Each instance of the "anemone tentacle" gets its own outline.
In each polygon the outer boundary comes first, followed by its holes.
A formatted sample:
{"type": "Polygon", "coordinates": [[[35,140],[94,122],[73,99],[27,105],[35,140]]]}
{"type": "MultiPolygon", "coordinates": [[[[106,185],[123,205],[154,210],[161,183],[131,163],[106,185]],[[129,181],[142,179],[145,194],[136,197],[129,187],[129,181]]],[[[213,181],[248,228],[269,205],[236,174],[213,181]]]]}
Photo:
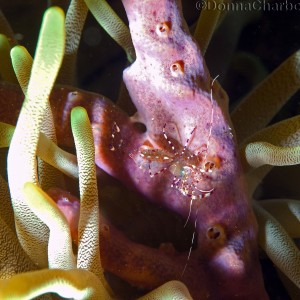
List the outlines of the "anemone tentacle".
{"type": "MultiPolygon", "coordinates": [[[[11,51],[11,58],[14,70],[24,94],[26,97],[33,61],[31,56],[25,47],[19,46],[15,46],[11,51]]],[[[55,168],[48,164],[42,160],[38,159],[39,180],[42,187],[47,190],[50,186],[55,186],[61,182],[62,178],[55,168]]],[[[43,133],[56,144],[56,138],[54,122],[51,108],[49,102],[47,102],[44,115],[46,116],[43,121],[41,131],[43,133]]]]}
{"type": "Polygon", "coordinates": [[[288,233],[291,238],[300,238],[300,228],[299,224],[300,220],[300,201],[293,199],[268,199],[266,200],[259,200],[259,204],[273,216],[274,216],[288,233]]]}
{"type": "Polygon", "coordinates": [[[85,109],[80,107],[75,107],[71,113],[71,124],[75,142],[79,171],[79,183],[81,203],[80,210],[80,215],[78,229],[78,241],[79,239],[77,267],[80,268],[84,268],[96,274],[101,280],[103,284],[107,284],[103,274],[103,269],[100,258],[99,233],[99,217],[98,194],[95,164],[94,160],[95,156],[94,141],[91,127],[87,113],[85,109]]]}
{"type": "Polygon", "coordinates": [[[262,82],[247,95],[235,109],[231,114],[231,118],[234,125],[239,143],[244,143],[245,139],[252,135],[252,134],[266,126],[274,116],[280,109],[299,88],[300,86],[300,50],[299,50],[289,57],[262,82]],[[249,116],[255,116],[255,122],[253,122],[249,116]]]}
{"type": "Polygon", "coordinates": [[[187,288],[182,282],[178,281],[171,281],[162,285],[148,294],[138,299],[141,300],[152,300],[171,299],[192,300],[192,298],[187,288]]]}
{"type": "Polygon", "coordinates": [[[272,144],[265,142],[254,142],[256,143],[251,143],[246,146],[245,153],[245,157],[249,165],[255,168],[265,165],[280,166],[284,166],[295,165],[300,163],[300,146],[290,147],[284,147],[276,146],[272,144]]]}
{"type": "MultiPolygon", "coordinates": [[[[255,156],[257,152],[255,149],[256,142],[260,142],[272,144],[274,146],[268,147],[261,147],[262,153],[259,154],[261,158],[264,154],[266,159],[272,155],[286,154],[290,154],[294,151],[297,151],[298,147],[300,144],[300,116],[295,116],[272,125],[265,128],[255,133],[250,137],[245,142],[240,148],[240,152],[242,159],[243,166],[246,173],[252,172],[252,177],[255,176],[257,184],[262,180],[271,169],[269,166],[265,166],[257,171],[253,170],[250,166],[252,164],[254,168],[262,165],[255,156]],[[247,146],[248,148],[248,152],[246,152],[247,146]],[[288,147],[287,150],[283,148],[288,147]],[[271,147],[273,149],[271,152],[271,147]],[[266,154],[268,150],[268,154],[266,154]]],[[[277,161],[273,161],[272,165],[281,165],[284,163],[279,161],[282,161],[288,158],[278,156],[277,161]]],[[[297,163],[297,157],[290,157],[290,161],[297,163]]],[[[293,153],[296,155],[296,152],[293,153]]]]}
{"type": "Polygon", "coordinates": [[[278,268],[300,289],[300,268],[293,268],[290,266],[299,266],[300,262],[300,252],[288,234],[278,221],[255,201],[253,201],[254,210],[260,226],[259,228],[258,237],[259,244],[267,254],[269,258],[273,261],[277,268],[278,268]]]}
{"type": "Polygon", "coordinates": [[[63,61],[57,80],[59,83],[68,84],[74,84],[76,71],[76,65],[77,53],[82,32],[85,21],[87,16],[88,10],[84,0],[72,0],[68,8],[66,15],[65,25],[66,31],[66,41],[65,52],[63,61]]]}
{"type": "MultiPolygon", "coordinates": [[[[222,11],[217,9],[212,10],[210,9],[203,9],[197,22],[196,28],[194,33],[194,37],[198,43],[203,56],[204,56],[211,39],[219,20],[222,11]]],[[[211,0],[207,1],[206,5],[209,5],[213,3],[213,5],[217,5],[222,4],[225,0],[209,1],[211,0]]]]}
{"type": "Polygon", "coordinates": [[[11,46],[13,46],[17,45],[17,42],[14,37],[14,33],[10,25],[10,24],[3,13],[3,12],[0,8],[0,23],[1,33],[5,35],[9,40],[11,46]]]}
{"type": "Polygon", "coordinates": [[[15,74],[13,70],[12,65],[9,54],[11,47],[9,42],[7,38],[4,34],[0,34],[0,62],[1,60],[0,69],[0,74],[3,80],[5,80],[13,83],[17,83],[15,74]]]}
{"type": "Polygon", "coordinates": [[[8,173],[9,183],[15,215],[16,227],[20,243],[32,260],[42,266],[47,266],[47,257],[46,252],[48,236],[48,231],[44,224],[35,216],[24,202],[22,189],[25,182],[38,182],[36,163],[36,151],[39,135],[47,105],[48,98],[60,66],[64,51],[65,38],[64,33],[64,15],[62,10],[58,8],[50,8],[45,14],[43,21],[29,83],[27,93],[25,99],[11,143],[8,155],[8,173]],[[22,166],[22,172],[20,172],[19,166],[22,166]],[[38,84],[39,89],[35,89],[38,84]]]}
{"type": "Polygon", "coordinates": [[[70,298],[82,300],[88,299],[91,300],[105,299],[109,300],[97,276],[87,270],[79,269],[64,270],[58,269],[45,269],[36,271],[18,274],[8,279],[0,280],[0,299],[20,300],[31,299],[46,293],[55,293],[65,298],[70,298]]]}
{"type": "Polygon", "coordinates": [[[1,122],[0,123],[0,148],[9,147],[12,138],[15,130],[15,127],[12,125],[1,122]]]}
{"type": "Polygon", "coordinates": [[[1,175],[0,176],[0,217],[14,233],[15,231],[15,226],[14,219],[13,210],[10,197],[9,188],[7,183],[1,175]]]}
{"type": "MultiPolygon", "coordinates": [[[[47,163],[66,175],[74,178],[78,178],[78,169],[77,160],[76,156],[61,149],[43,133],[40,133],[39,141],[37,148],[37,156],[47,163]]],[[[15,128],[13,125],[8,124],[0,122],[0,148],[5,147],[9,147],[15,128]]]]}
{"type": "Polygon", "coordinates": [[[33,60],[31,56],[25,47],[21,46],[17,46],[13,47],[10,53],[12,64],[19,83],[21,87],[24,94],[25,95],[26,95],[30,77],[30,73],[32,68],[33,60]]]}
{"type": "MultiPolygon", "coordinates": [[[[24,251],[20,245],[17,237],[15,233],[9,225],[3,220],[0,214],[0,259],[1,257],[0,266],[0,280],[13,277],[14,275],[18,273],[31,271],[37,269],[37,266],[32,262],[28,256],[24,251]]],[[[1,287],[0,290],[0,299],[6,299],[1,297],[1,287]]]]}
{"type": "Polygon", "coordinates": [[[94,16],[98,22],[106,31],[125,51],[127,55],[128,62],[133,62],[135,59],[135,51],[132,43],[131,36],[127,27],[105,0],[84,0],[91,12],[94,16]]]}
{"type": "Polygon", "coordinates": [[[54,201],[41,189],[32,182],[26,182],[23,189],[26,201],[29,207],[40,220],[47,225],[50,231],[48,243],[48,264],[50,269],[56,268],[65,269],[72,269],[76,267],[75,258],[72,248],[72,242],[69,225],[65,217],[58,208],[54,201]]]}

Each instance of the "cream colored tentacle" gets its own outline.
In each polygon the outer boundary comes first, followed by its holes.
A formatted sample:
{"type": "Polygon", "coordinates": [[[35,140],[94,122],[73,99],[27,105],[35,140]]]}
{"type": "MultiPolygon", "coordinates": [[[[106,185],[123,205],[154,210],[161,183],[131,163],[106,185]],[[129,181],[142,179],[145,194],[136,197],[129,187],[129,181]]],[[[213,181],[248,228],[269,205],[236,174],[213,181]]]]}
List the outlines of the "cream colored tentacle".
{"type": "MultiPolygon", "coordinates": [[[[0,265],[0,278],[3,279],[9,278],[20,272],[26,272],[37,269],[37,267],[29,258],[20,245],[15,233],[0,216],[0,256],[1,260],[0,265]]],[[[1,297],[1,283],[0,286],[0,299],[5,299],[1,297]]]]}
{"type": "Polygon", "coordinates": [[[263,165],[282,166],[294,165],[300,163],[300,146],[290,147],[284,147],[276,146],[272,144],[265,142],[254,142],[256,143],[251,143],[246,146],[245,151],[245,157],[249,165],[254,168],[257,168],[263,165]]]}
{"type": "Polygon", "coordinates": [[[33,214],[25,202],[22,190],[25,182],[38,182],[36,164],[36,152],[39,135],[48,101],[48,98],[56,77],[63,57],[65,40],[64,31],[64,15],[62,10],[56,7],[52,7],[46,11],[43,21],[39,37],[37,48],[27,92],[24,103],[21,110],[15,132],[12,139],[8,155],[8,176],[15,216],[16,227],[20,243],[32,260],[41,266],[47,266],[47,250],[48,230],[44,224],[33,214]]]}
{"type": "Polygon", "coordinates": [[[276,219],[269,213],[265,209],[260,206],[259,202],[253,201],[253,206],[259,226],[258,238],[259,244],[263,249],[276,266],[295,284],[300,288],[300,269],[296,267],[290,267],[293,266],[300,266],[300,252],[299,250],[291,239],[288,234],[276,219]]]}
{"type": "Polygon", "coordinates": [[[124,49],[127,55],[128,62],[133,62],[135,59],[135,51],[132,42],[130,33],[128,28],[113,10],[105,0],[85,0],[88,7],[98,22],[113,39],[124,49]]]}
{"type": "Polygon", "coordinates": [[[10,54],[13,67],[19,83],[21,87],[24,94],[25,95],[26,95],[30,77],[30,73],[32,68],[33,60],[31,56],[25,47],[21,46],[14,46],[16,47],[12,48],[10,54]]]}
{"type": "MultiPolygon", "coordinates": [[[[28,52],[26,48],[21,46],[15,46],[11,51],[11,58],[14,69],[20,85],[23,91],[26,96],[28,87],[33,61],[32,57],[28,52]]],[[[62,181],[62,177],[60,175],[57,170],[50,166],[46,163],[44,161],[38,160],[39,181],[42,187],[46,190],[53,186],[57,186],[62,181]]],[[[44,115],[45,115],[42,125],[41,130],[43,133],[55,143],[56,143],[56,138],[54,122],[52,112],[49,101],[48,100],[47,104],[44,115]]]]}
{"type": "Polygon", "coordinates": [[[76,156],[61,149],[55,143],[50,140],[42,133],[40,135],[37,151],[37,155],[44,161],[53,167],[57,169],[63,173],[69,176],[74,178],[78,178],[78,169],[77,160],[76,156]]]}
{"type": "Polygon", "coordinates": [[[44,191],[34,184],[30,182],[26,182],[23,189],[26,198],[26,202],[30,208],[39,219],[47,225],[50,231],[48,245],[48,260],[49,268],[71,269],[76,268],[76,260],[72,248],[72,242],[69,224],[68,223],[65,217],[59,209],[54,201],[44,191]]]}
{"type": "Polygon", "coordinates": [[[282,154],[289,154],[289,161],[293,163],[297,163],[298,146],[300,145],[300,115],[277,123],[262,130],[254,134],[249,138],[245,142],[240,148],[240,152],[245,172],[251,171],[250,163],[254,167],[261,165],[268,162],[274,165],[283,165],[285,158],[282,154]],[[265,152],[257,153],[257,148],[265,152]],[[296,156],[291,157],[292,153],[296,156]],[[262,142],[270,144],[262,144],[262,142]]]}
{"type": "MultiPolygon", "coordinates": [[[[48,138],[42,133],[40,133],[39,141],[37,148],[37,156],[50,165],[54,167],[66,175],[74,178],[78,178],[78,171],[77,160],[76,156],[61,149],[52,141],[48,138]]],[[[9,147],[15,128],[14,126],[4,123],[0,122],[0,147],[9,147]]]]}
{"type": "Polygon", "coordinates": [[[76,67],[77,52],[78,50],[82,32],[88,11],[88,7],[86,5],[84,0],[72,0],[68,8],[66,15],[65,28],[66,26],[66,42],[65,53],[61,69],[60,70],[57,81],[60,83],[71,85],[74,85],[75,81],[76,67]]]}
{"type": "Polygon", "coordinates": [[[288,233],[291,238],[300,238],[300,200],[286,199],[269,199],[267,200],[260,200],[259,203],[263,208],[269,212],[272,216],[276,218],[283,227],[288,233]]]}
{"type": "Polygon", "coordinates": [[[60,297],[82,300],[90,299],[91,300],[110,300],[107,296],[105,290],[100,281],[94,274],[86,270],[80,269],[69,270],[51,269],[44,269],[42,270],[18,274],[9,279],[4,280],[0,280],[0,299],[9,300],[19,300],[32,299],[46,293],[57,293],[60,297]]]}
{"type": "Polygon", "coordinates": [[[300,50],[289,57],[258,86],[248,94],[236,108],[231,115],[233,124],[236,130],[237,138],[240,143],[244,143],[244,140],[257,131],[265,127],[287,101],[300,87],[300,50]],[[253,116],[255,116],[255,122],[253,122],[253,116]]]}
{"type": "Polygon", "coordinates": [[[184,300],[192,300],[192,298],[187,288],[182,282],[178,281],[171,281],[166,283],[142,297],[138,299],[141,300],[162,300],[162,299],[166,300],[168,299],[173,300],[177,299],[184,300]]]}
{"type": "Polygon", "coordinates": [[[103,286],[107,286],[104,276],[100,258],[99,229],[99,215],[98,194],[95,164],[95,153],[93,136],[90,122],[86,110],[81,107],[75,107],[71,112],[71,125],[75,143],[79,170],[80,206],[80,215],[78,229],[78,241],[77,268],[83,268],[92,272],[98,276],[102,282],[103,286]]]}

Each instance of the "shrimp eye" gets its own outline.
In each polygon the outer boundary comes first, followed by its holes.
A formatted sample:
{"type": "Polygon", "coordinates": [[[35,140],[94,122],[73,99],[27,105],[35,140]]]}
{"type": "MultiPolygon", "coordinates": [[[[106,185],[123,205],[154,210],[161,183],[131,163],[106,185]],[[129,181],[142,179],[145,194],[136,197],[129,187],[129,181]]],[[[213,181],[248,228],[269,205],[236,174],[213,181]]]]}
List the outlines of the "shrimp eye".
{"type": "Polygon", "coordinates": [[[206,162],[204,166],[205,173],[206,172],[212,172],[212,170],[213,170],[215,166],[214,162],[209,162],[211,161],[207,162],[206,162]]]}
{"type": "Polygon", "coordinates": [[[205,163],[204,164],[202,171],[211,173],[214,169],[219,169],[221,165],[221,161],[220,157],[216,156],[211,156],[213,157],[208,157],[205,163]]]}

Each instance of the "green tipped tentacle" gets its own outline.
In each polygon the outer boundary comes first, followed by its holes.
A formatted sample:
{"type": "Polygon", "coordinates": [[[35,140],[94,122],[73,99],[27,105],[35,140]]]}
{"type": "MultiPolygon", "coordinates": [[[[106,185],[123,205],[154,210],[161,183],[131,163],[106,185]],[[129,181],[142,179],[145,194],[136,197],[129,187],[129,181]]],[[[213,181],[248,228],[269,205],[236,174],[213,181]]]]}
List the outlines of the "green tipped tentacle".
{"type": "Polygon", "coordinates": [[[37,47],[36,54],[32,68],[31,75],[26,96],[19,117],[14,135],[12,139],[8,155],[8,173],[9,183],[15,215],[16,227],[20,243],[32,260],[42,266],[47,266],[47,250],[48,231],[46,227],[31,211],[25,202],[22,190],[25,182],[38,183],[36,163],[36,153],[38,140],[44,116],[48,103],[49,95],[60,67],[64,51],[65,38],[64,31],[64,15],[62,10],[56,7],[52,7],[47,10],[44,16],[37,47]]]}
{"type": "MultiPolygon", "coordinates": [[[[26,95],[30,78],[31,69],[32,69],[33,60],[31,56],[25,47],[21,46],[15,46],[11,51],[11,58],[14,69],[20,85],[23,91],[24,95],[26,95]]],[[[62,179],[57,171],[46,163],[40,160],[38,161],[39,177],[40,183],[43,188],[47,190],[49,188],[58,184],[62,179]]],[[[42,124],[41,131],[55,143],[56,143],[56,139],[55,128],[52,113],[49,102],[48,101],[45,110],[45,117],[42,124]]]]}
{"type": "Polygon", "coordinates": [[[130,33],[128,28],[113,10],[105,0],[85,0],[86,3],[91,12],[94,16],[98,22],[111,37],[124,49],[127,55],[128,62],[133,62],[135,59],[135,51],[132,42],[130,33]]]}
{"type": "Polygon", "coordinates": [[[11,49],[11,50],[10,54],[13,67],[19,83],[21,87],[24,94],[25,95],[26,95],[30,77],[30,73],[32,68],[33,60],[31,56],[25,47],[21,46],[16,46],[11,49]]]}
{"type": "Polygon", "coordinates": [[[17,82],[16,77],[13,70],[11,60],[9,55],[11,47],[9,42],[7,38],[4,34],[0,34],[0,63],[1,61],[0,68],[0,73],[3,80],[15,83],[17,82]]]}
{"type": "Polygon", "coordinates": [[[71,125],[75,143],[79,170],[79,176],[80,198],[81,203],[80,208],[80,216],[78,230],[78,253],[77,268],[84,268],[92,272],[98,276],[104,286],[107,286],[103,273],[100,257],[99,232],[99,217],[98,194],[95,164],[95,154],[94,143],[91,126],[86,110],[81,107],[75,107],[71,112],[71,125]]]}
{"type": "MultiPolygon", "coordinates": [[[[218,23],[219,18],[221,14],[221,10],[215,9],[202,9],[200,16],[198,20],[194,34],[194,37],[198,43],[202,54],[204,56],[212,36],[218,23]]],[[[210,1],[212,5],[217,5],[224,2],[224,0],[220,0],[214,1],[208,0],[205,5],[210,5],[209,3],[210,1]]]]}

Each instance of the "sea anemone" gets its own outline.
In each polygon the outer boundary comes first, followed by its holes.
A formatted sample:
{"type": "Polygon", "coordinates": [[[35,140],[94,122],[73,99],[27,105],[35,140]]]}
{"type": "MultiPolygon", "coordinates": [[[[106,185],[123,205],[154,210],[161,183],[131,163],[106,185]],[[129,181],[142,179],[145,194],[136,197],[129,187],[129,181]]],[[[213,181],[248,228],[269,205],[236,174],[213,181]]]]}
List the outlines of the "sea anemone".
{"type": "MultiPolygon", "coordinates": [[[[11,82],[19,82],[25,95],[24,103],[20,112],[16,128],[2,122],[0,128],[0,144],[2,148],[9,146],[7,169],[2,168],[1,173],[4,177],[0,177],[1,192],[0,197],[2,205],[0,212],[1,229],[0,234],[1,245],[0,252],[5,258],[1,265],[0,298],[7,299],[31,298],[50,292],[56,293],[63,297],[81,299],[109,299],[115,296],[106,281],[100,259],[99,231],[108,230],[99,224],[98,193],[94,160],[94,148],[91,127],[86,111],[82,108],[73,109],[71,115],[71,123],[76,149],[76,156],[62,150],[56,146],[55,127],[48,101],[49,96],[57,76],[61,82],[70,84],[74,77],[74,63],[84,22],[89,8],[102,25],[126,52],[129,61],[134,60],[134,52],[128,30],[104,1],[71,1],[65,27],[63,11],[58,8],[50,8],[45,14],[34,61],[24,47],[18,46],[13,48],[11,54],[12,60],[7,58],[12,40],[7,40],[5,36],[1,36],[1,61],[5,61],[1,70],[2,79],[11,82]],[[81,203],[78,230],[78,241],[77,258],[74,254],[69,223],[49,195],[44,192],[62,180],[61,171],[69,176],[78,177],[81,203]],[[78,22],[74,25],[70,20],[74,20],[76,14],[78,22]],[[64,41],[65,33],[67,37],[66,46],[64,41]],[[36,156],[42,159],[37,161],[36,156]],[[8,186],[5,179],[7,175],[8,186]]],[[[284,281],[293,298],[299,291],[300,286],[299,259],[299,251],[292,239],[299,237],[299,201],[289,199],[255,200],[253,194],[263,179],[273,166],[299,164],[299,140],[298,135],[299,117],[290,118],[267,127],[273,117],[285,103],[299,88],[299,62],[300,56],[299,51],[293,54],[272,73],[249,93],[232,112],[232,119],[240,149],[245,175],[249,188],[249,193],[259,225],[259,245],[276,266],[291,282],[284,281]]],[[[203,49],[206,49],[214,28],[218,26],[221,14],[217,11],[203,11],[194,35],[203,49]],[[209,33],[204,38],[203,31],[209,33]]],[[[184,285],[176,280],[163,285],[141,299],[165,299],[168,294],[170,298],[190,299],[190,294],[184,285]]],[[[128,99],[123,93],[119,100],[120,105],[130,111],[127,104],[128,99]]],[[[243,62],[249,61],[249,57],[242,56],[243,62]]],[[[9,29],[3,32],[10,37],[9,29]]],[[[231,42],[238,34],[230,36],[231,42]]],[[[253,63],[260,66],[255,58],[253,63]]],[[[1,156],[1,166],[5,165],[1,156]]]]}

